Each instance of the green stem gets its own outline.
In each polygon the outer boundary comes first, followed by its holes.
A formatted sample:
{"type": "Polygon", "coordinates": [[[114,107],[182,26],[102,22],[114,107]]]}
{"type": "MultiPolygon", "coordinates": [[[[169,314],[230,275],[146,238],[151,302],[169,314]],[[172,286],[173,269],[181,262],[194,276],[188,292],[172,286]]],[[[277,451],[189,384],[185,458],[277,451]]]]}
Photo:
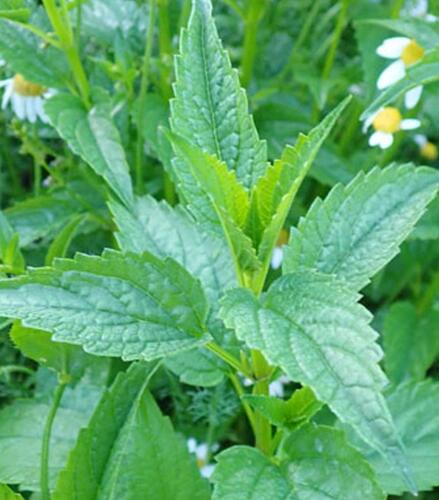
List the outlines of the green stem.
{"type": "Polygon", "coordinates": [[[207,349],[208,349],[236,370],[240,372],[245,376],[251,380],[253,379],[253,374],[248,371],[237,358],[236,358],[231,354],[225,350],[219,345],[216,342],[212,341],[205,345],[207,349]]]}
{"type": "Polygon", "coordinates": [[[170,83],[171,71],[171,63],[173,50],[172,49],[172,44],[170,28],[169,9],[169,0],[158,0],[159,33],[160,66],[160,73],[161,91],[164,98],[169,99],[172,95],[172,91],[170,83]]]}
{"type": "Polygon", "coordinates": [[[191,4],[192,4],[191,0],[184,0],[179,19],[179,25],[180,29],[187,26],[188,21],[190,16],[191,8],[191,4]]]}
{"type": "Polygon", "coordinates": [[[246,394],[236,374],[230,373],[229,377],[236,392],[240,398],[245,412],[247,417],[249,421],[253,432],[256,437],[257,434],[257,428],[256,417],[254,413],[247,402],[241,398],[246,394]]]}
{"type": "Polygon", "coordinates": [[[391,16],[393,19],[397,19],[400,15],[400,12],[404,4],[404,1],[406,0],[394,0],[391,11],[391,16]]]}
{"type": "Polygon", "coordinates": [[[41,489],[41,496],[42,500],[50,500],[51,496],[50,494],[49,477],[49,459],[50,439],[54,420],[66,387],[65,383],[60,382],[55,390],[51,407],[49,411],[44,429],[42,444],[41,455],[40,485],[41,489]]]}
{"type": "Polygon", "coordinates": [[[341,6],[340,11],[338,15],[330,46],[328,51],[326,57],[322,74],[322,79],[324,80],[328,79],[331,73],[340,39],[344,29],[346,23],[346,19],[347,11],[349,6],[350,0],[341,0],[341,6]]]}
{"type": "Polygon", "coordinates": [[[37,196],[40,194],[41,185],[42,179],[42,171],[41,164],[37,162],[34,162],[34,195],[37,196]]]}
{"type": "MultiPolygon", "coordinates": [[[[149,83],[150,67],[153,45],[153,39],[155,20],[156,4],[156,0],[149,0],[149,15],[148,30],[146,38],[145,49],[143,59],[141,79],[138,102],[138,111],[139,115],[143,113],[144,109],[145,99],[149,83]]],[[[138,129],[137,132],[136,157],[136,166],[135,179],[137,192],[141,194],[143,190],[143,156],[144,158],[143,148],[144,144],[143,131],[138,129]]],[[[140,116],[138,116],[137,124],[139,125],[142,121],[140,116]]]]}
{"type": "Polygon", "coordinates": [[[420,315],[424,313],[430,308],[439,292],[439,271],[434,275],[433,279],[423,294],[419,299],[417,303],[417,310],[420,315]]]}
{"type": "Polygon", "coordinates": [[[241,83],[243,87],[247,87],[252,79],[254,65],[257,49],[257,30],[264,11],[264,7],[265,0],[251,0],[244,19],[244,36],[243,53],[240,70],[241,76],[241,83]]]}
{"type": "MultiPolygon", "coordinates": [[[[252,350],[253,369],[257,380],[252,394],[268,396],[269,394],[269,376],[271,372],[271,368],[260,351],[252,350]]],[[[255,416],[256,434],[255,432],[256,447],[269,456],[272,450],[272,431],[270,422],[264,416],[257,412],[255,416]]]]}

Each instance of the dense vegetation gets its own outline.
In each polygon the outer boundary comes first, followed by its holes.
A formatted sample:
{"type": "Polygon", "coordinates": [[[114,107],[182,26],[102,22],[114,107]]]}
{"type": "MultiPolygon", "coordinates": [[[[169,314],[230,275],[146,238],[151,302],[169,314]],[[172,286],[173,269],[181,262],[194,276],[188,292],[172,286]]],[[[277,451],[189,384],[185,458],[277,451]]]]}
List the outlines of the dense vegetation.
{"type": "Polygon", "coordinates": [[[0,147],[0,499],[247,500],[381,499],[396,496],[437,499],[439,483],[439,199],[439,114],[439,3],[391,0],[217,0],[118,0],[0,0],[0,63],[2,101],[0,147]]]}

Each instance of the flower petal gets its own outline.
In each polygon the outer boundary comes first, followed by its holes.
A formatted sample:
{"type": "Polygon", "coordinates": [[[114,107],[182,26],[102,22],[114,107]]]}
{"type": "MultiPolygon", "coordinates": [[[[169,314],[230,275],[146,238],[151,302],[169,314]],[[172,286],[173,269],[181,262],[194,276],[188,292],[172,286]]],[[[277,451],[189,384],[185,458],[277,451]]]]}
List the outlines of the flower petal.
{"type": "Polygon", "coordinates": [[[6,108],[13,94],[13,84],[11,79],[8,85],[7,85],[2,98],[2,106],[1,106],[3,110],[6,108]]]}
{"type": "Polygon", "coordinates": [[[405,65],[401,60],[397,60],[385,68],[380,75],[377,82],[377,88],[381,90],[390,86],[402,79],[405,75],[405,65]]]}
{"type": "Polygon", "coordinates": [[[35,123],[37,118],[36,103],[36,99],[34,98],[28,98],[27,101],[27,117],[30,123],[35,123]]]}
{"type": "Polygon", "coordinates": [[[405,119],[401,121],[401,123],[400,128],[403,130],[412,130],[420,127],[421,124],[420,120],[416,119],[405,119]]]}
{"type": "Polygon", "coordinates": [[[420,147],[424,146],[427,142],[427,138],[425,135],[421,134],[416,134],[413,138],[417,145],[420,147]]]}
{"type": "Polygon", "coordinates": [[[275,247],[272,254],[271,262],[271,266],[273,269],[277,269],[281,266],[283,258],[283,249],[280,247],[275,247]]]}
{"type": "Polygon", "coordinates": [[[382,148],[383,149],[390,147],[393,142],[393,135],[389,133],[378,131],[372,134],[369,140],[369,145],[372,146],[378,146],[382,148]]]}
{"type": "Polygon", "coordinates": [[[16,93],[12,93],[12,106],[15,113],[20,120],[24,120],[26,117],[26,107],[25,98],[21,96],[16,93]]]}
{"type": "Polygon", "coordinates": [[[406,92],[405,97],[405,105],[407,109],[411,109],[415,107],[418,103],[422,93],[423,87],[422,85],[419,85],[406,92]]]}
{"type": "Polygon", "coordinates": [[[400,57],[405,47],[410,43],[410,39],[406,37],[390,37],[392,38],[385,39],[381,45],[375,50],[377,54],[382,57],[391,59],[395,59],[400,57]]]}

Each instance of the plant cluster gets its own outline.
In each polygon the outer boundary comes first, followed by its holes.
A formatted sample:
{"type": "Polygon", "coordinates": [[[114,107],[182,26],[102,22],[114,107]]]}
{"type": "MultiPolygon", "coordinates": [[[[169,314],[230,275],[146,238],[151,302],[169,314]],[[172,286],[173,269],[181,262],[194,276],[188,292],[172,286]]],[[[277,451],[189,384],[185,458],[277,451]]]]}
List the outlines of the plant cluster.
{"type": "Polygon", "coordinates": [[[439,185],[438,156],[439,6],[425,1],[317,0],[192,0],[0,0],[0,44],[2,101],[0,151],[0,499],[247,500],[377,500],[401,495],[437,498],[439,483],[439,388],[437,359],[439,354],[439,185]]]}

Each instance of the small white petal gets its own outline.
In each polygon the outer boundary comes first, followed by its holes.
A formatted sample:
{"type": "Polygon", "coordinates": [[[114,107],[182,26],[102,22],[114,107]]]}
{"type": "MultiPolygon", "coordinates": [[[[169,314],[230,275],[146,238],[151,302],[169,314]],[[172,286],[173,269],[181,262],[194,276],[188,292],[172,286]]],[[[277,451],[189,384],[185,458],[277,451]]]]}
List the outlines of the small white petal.
{"type": "Polygon", "coordinates": [[[377,82],[377,88],[380,90],[384,89],[392,85],[403,78],[405,75],[405,66],[402,60],[397,60],[384,69],[380,75],[377,82]]]}
{"type": "Polygon", "coordinates": [[[0,88],[5,87],[11,84],[12,80],[10,77],[9,79],[1,80],[0,81],[0,88]]]}
{"type": "Polygon", "coordinates": [[[405,119],[401,121],[401,123],[400,128],[403,130],[412,130],[420,127],[421,124],[420,120],[416,119],[405,119]]]}
{"type": "Polygon", "coordinates": [[[362,129],[363,133],[365,133],[374,120],[377,115],[381,112],[383,108],[380,108],[377,112],[373,114],[366,118],[366,119],[364,122],[362,129]]]}
{"type": "Polygon", "coordinates": [[[213,473],[215,468],[215,464],[210,464],[203,466],[200,471],[203,478],[209,478],[213,473]]]}
{"type": "Polygon", "coordinates": [[[201,460],[206,460],[208,455],[208,447],[206,443],[201,443],[203,444],[198,445],[196,451],[196,456],[201,460]]]}
{"type": "Polygon", "coordinates": [[[187,446],[190,453],[194,453],[196,452],[197,444],[195,439],[193,438],[189,438],[187,441],[187,446]]]}
{"type": "Polygon", "coordinates": [[[425,135],[421,134],[417,134],[414,136],[414,140],[418,146],[422,147],[423,146],[427,143],[427,138],[425,135]]]}
{"type": "Polygon", "coordinates": [[[284,391],[283,384],[278,380],[275,381],[270,383],[269,386],[269,395],[282,398],[284,395],[284,391]]]}
{"type": "Polygon", "coordinates": [[[3,95],[2,102],[2,109],[4,110],[7,106],[10,101],[13,94],[13,86],[12,81],[6,88],[3,95]]]}
{"type": "Polygon", "coordinates": [[[271,265],[272,269],[277,269],[281,266],[283,258],[283,251],[282,247],[275,247],[272,254],[271,265]]]}
{"type": "Polygon", "coordinates": [[[373,133],[370,138],[369,141],[369,145],[372,146],[378,146],[382,148],[383,149],[390,147],[393,142],[393,136],[392,134],[379,131],[373,133]]]}
{"type": "Polygon", "coordinates": [[[28,98],[27,101],[27,116],[30,123],[35,123],[37,118],[36,103],[36,99],[34,98],[28,98]]]}
{"type": "Polygon", "coordinates": [[[411,109],[415,107],[418,103],[420,99],[422,93],[423,87],[422,85],[419,85],[406,92],[405,97],[405,105],[407,109],[411,109]]]}
{"type": "Polygon", "coordinates": [[[49,123],[49,119],[44,109],[44,101],[41,97],[37,97],[36,104],[36,111],[38,116],[43,123],[49,123]]]}
{"type": "Polygon", "coordinates": [[[25,98],[13,92],[12,97],[12,106],[15,113],[20,120],[24,120],[26,117],[26,107],[25,98]]]}
{"type": "Polygon", "coordinates": [[[376,53],[382,57],[391,59],[395,59],[400,57],[405,47],[410,43],[410,39],[406,37],[392,37],[383,41],[383,43],[377,48],[376,53]]]}

